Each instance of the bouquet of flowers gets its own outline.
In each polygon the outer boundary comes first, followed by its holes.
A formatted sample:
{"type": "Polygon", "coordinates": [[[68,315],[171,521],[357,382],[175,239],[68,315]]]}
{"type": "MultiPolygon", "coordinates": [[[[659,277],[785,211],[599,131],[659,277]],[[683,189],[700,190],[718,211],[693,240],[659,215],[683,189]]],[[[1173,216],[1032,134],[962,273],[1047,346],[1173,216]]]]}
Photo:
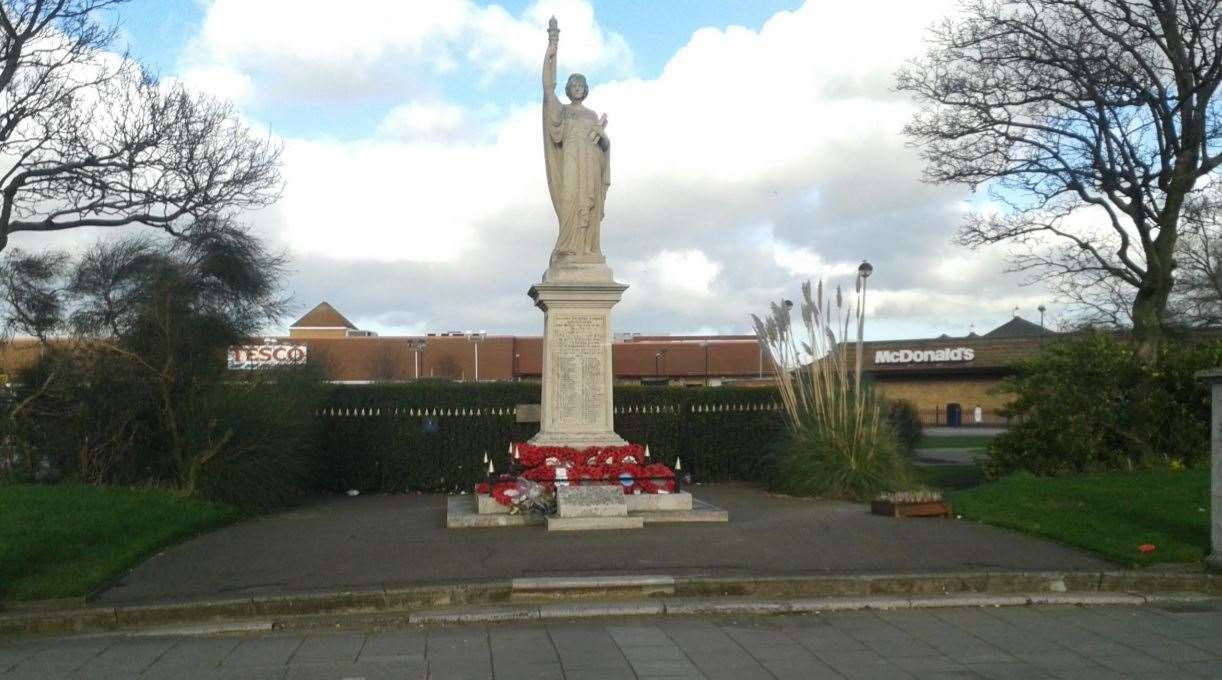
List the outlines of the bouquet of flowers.
{"type": "Polygon", "coordinates": [[[548,514],[555,508],[555,494],[554,487],[549,487],[526,478],[503,475],[490,486],[487,482],[476,485],[476,493],[489,494],[500,504],[510,508],[510,514],[522,514],[533,512],[548,514]]]}

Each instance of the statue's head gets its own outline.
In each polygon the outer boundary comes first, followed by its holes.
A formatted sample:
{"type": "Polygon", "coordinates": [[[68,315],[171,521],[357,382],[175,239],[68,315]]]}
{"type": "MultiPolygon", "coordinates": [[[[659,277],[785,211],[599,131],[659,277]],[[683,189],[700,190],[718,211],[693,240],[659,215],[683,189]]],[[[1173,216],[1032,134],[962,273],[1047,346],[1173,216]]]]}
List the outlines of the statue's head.
{"type": "Polygon", "coordinates": [[[579,73],[574,73],[569,78],[565,87],[565,92],[571,101],[575,103],[580,102],[585,99],[588,93],[588,84],[585,76],[579,73]]]}

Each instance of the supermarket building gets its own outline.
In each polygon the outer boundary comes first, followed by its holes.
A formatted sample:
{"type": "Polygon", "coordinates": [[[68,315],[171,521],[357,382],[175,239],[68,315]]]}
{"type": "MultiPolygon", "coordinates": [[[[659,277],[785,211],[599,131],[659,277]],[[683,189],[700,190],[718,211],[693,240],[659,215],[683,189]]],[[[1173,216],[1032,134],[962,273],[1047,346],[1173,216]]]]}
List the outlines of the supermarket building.
{"type": "MultiPolygon", "coordinates": [[[[267,353],[279,345],[283,357],[290,347],[301,348],[310,363],[321,366],[330,380],[343,383],[399,382],[432,377],[465,381],[540,380],[542,365],[542,337],[534,336],[486,335],[456,332],[390,337],[359,329],[325,301],[295,322],[286,336],[256,341],[267,353]]],[[[1002,412],[1009,395],[997,391],[1002,379],[1014,373],[1015,362],[1033,355],[1058,335],[1017,316],[983,335],[871,342],[864,343],[863,371],[888,399],[906,399],[914,404],[927,424],[998,426],[1008,423],[1002,412]]],[[[753,335],[713,336],[651,336],[618,333],[613,340],[613,368],[616,384],[687,386],[771,386],[771,366],[753,335]]],[[[230,354],[231,366],[240,367],[242,357],[230,354]]]]}

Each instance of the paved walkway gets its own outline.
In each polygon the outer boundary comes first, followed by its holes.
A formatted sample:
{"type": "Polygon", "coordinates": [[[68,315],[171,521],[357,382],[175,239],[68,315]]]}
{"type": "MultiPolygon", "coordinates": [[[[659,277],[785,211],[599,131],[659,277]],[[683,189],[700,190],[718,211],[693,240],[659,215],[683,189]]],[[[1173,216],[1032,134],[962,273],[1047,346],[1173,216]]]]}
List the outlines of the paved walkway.
{"type": "Polygon", "coordinates": [[[175,680],[629,680],[650,678],[729,680],[1003,678],[1222,678],[1222,600],[1173,607],[1019,607],[860,612],[762,618],[639,619],[417,629],[177,638],[70,638],[0,642],[0,680],[60,680],[65,678],[175,680]]]}
{"type": "Polygon", "coordinates": [[[517,577],[628,574],[741,577],[746,576],[893,573],[1004,570],[1103,570],[1113,565],[1079,551],[1009,531],[952,519],[898,520],[871,515],[865,505],[773,497],[747,485],[713,485],[693,488],[696,497],[729,510],[732,521],[724,525],[663,525],[632,531],[550,534],[539,527],[449,530],[444,527],[444,496],[433,495],[334,497],[268,518],[246,522],[191,540],[145,562],[100,596],[99,603],[112,605],[304,593],[311,591],[509,579],[517,577]]]}

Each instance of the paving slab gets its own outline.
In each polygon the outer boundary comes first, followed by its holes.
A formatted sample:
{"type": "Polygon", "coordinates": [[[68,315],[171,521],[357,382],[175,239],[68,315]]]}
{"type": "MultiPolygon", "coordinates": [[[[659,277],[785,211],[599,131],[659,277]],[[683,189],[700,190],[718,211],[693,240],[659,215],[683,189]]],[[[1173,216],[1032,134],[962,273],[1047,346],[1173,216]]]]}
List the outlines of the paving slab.
{"type": "MultiPolygon", "coordinates": [[[[137,567],[95,599],[100,606],[264,597],[345,589],[363,591],[422,585],[547,576],[601,576],[623,574],[740,578],[856,574],[979,572],[991,570],[1094,571],[1116,568],[1109,563],[1078,550],[1003,529],[952,519],[899,520],[871,515],[866,505],[773,496],[747,484],[693,486],[693,495],[731,513],[733,522],[661,525],[634,532],[547,532],[534,527],[449,530],[445,527],[446,495],[368,495],[322,498],[286,512],[233,525],[170,548],[137,567]]],[[[462,496],[474,511],[474,499],[462,496]]]]}

